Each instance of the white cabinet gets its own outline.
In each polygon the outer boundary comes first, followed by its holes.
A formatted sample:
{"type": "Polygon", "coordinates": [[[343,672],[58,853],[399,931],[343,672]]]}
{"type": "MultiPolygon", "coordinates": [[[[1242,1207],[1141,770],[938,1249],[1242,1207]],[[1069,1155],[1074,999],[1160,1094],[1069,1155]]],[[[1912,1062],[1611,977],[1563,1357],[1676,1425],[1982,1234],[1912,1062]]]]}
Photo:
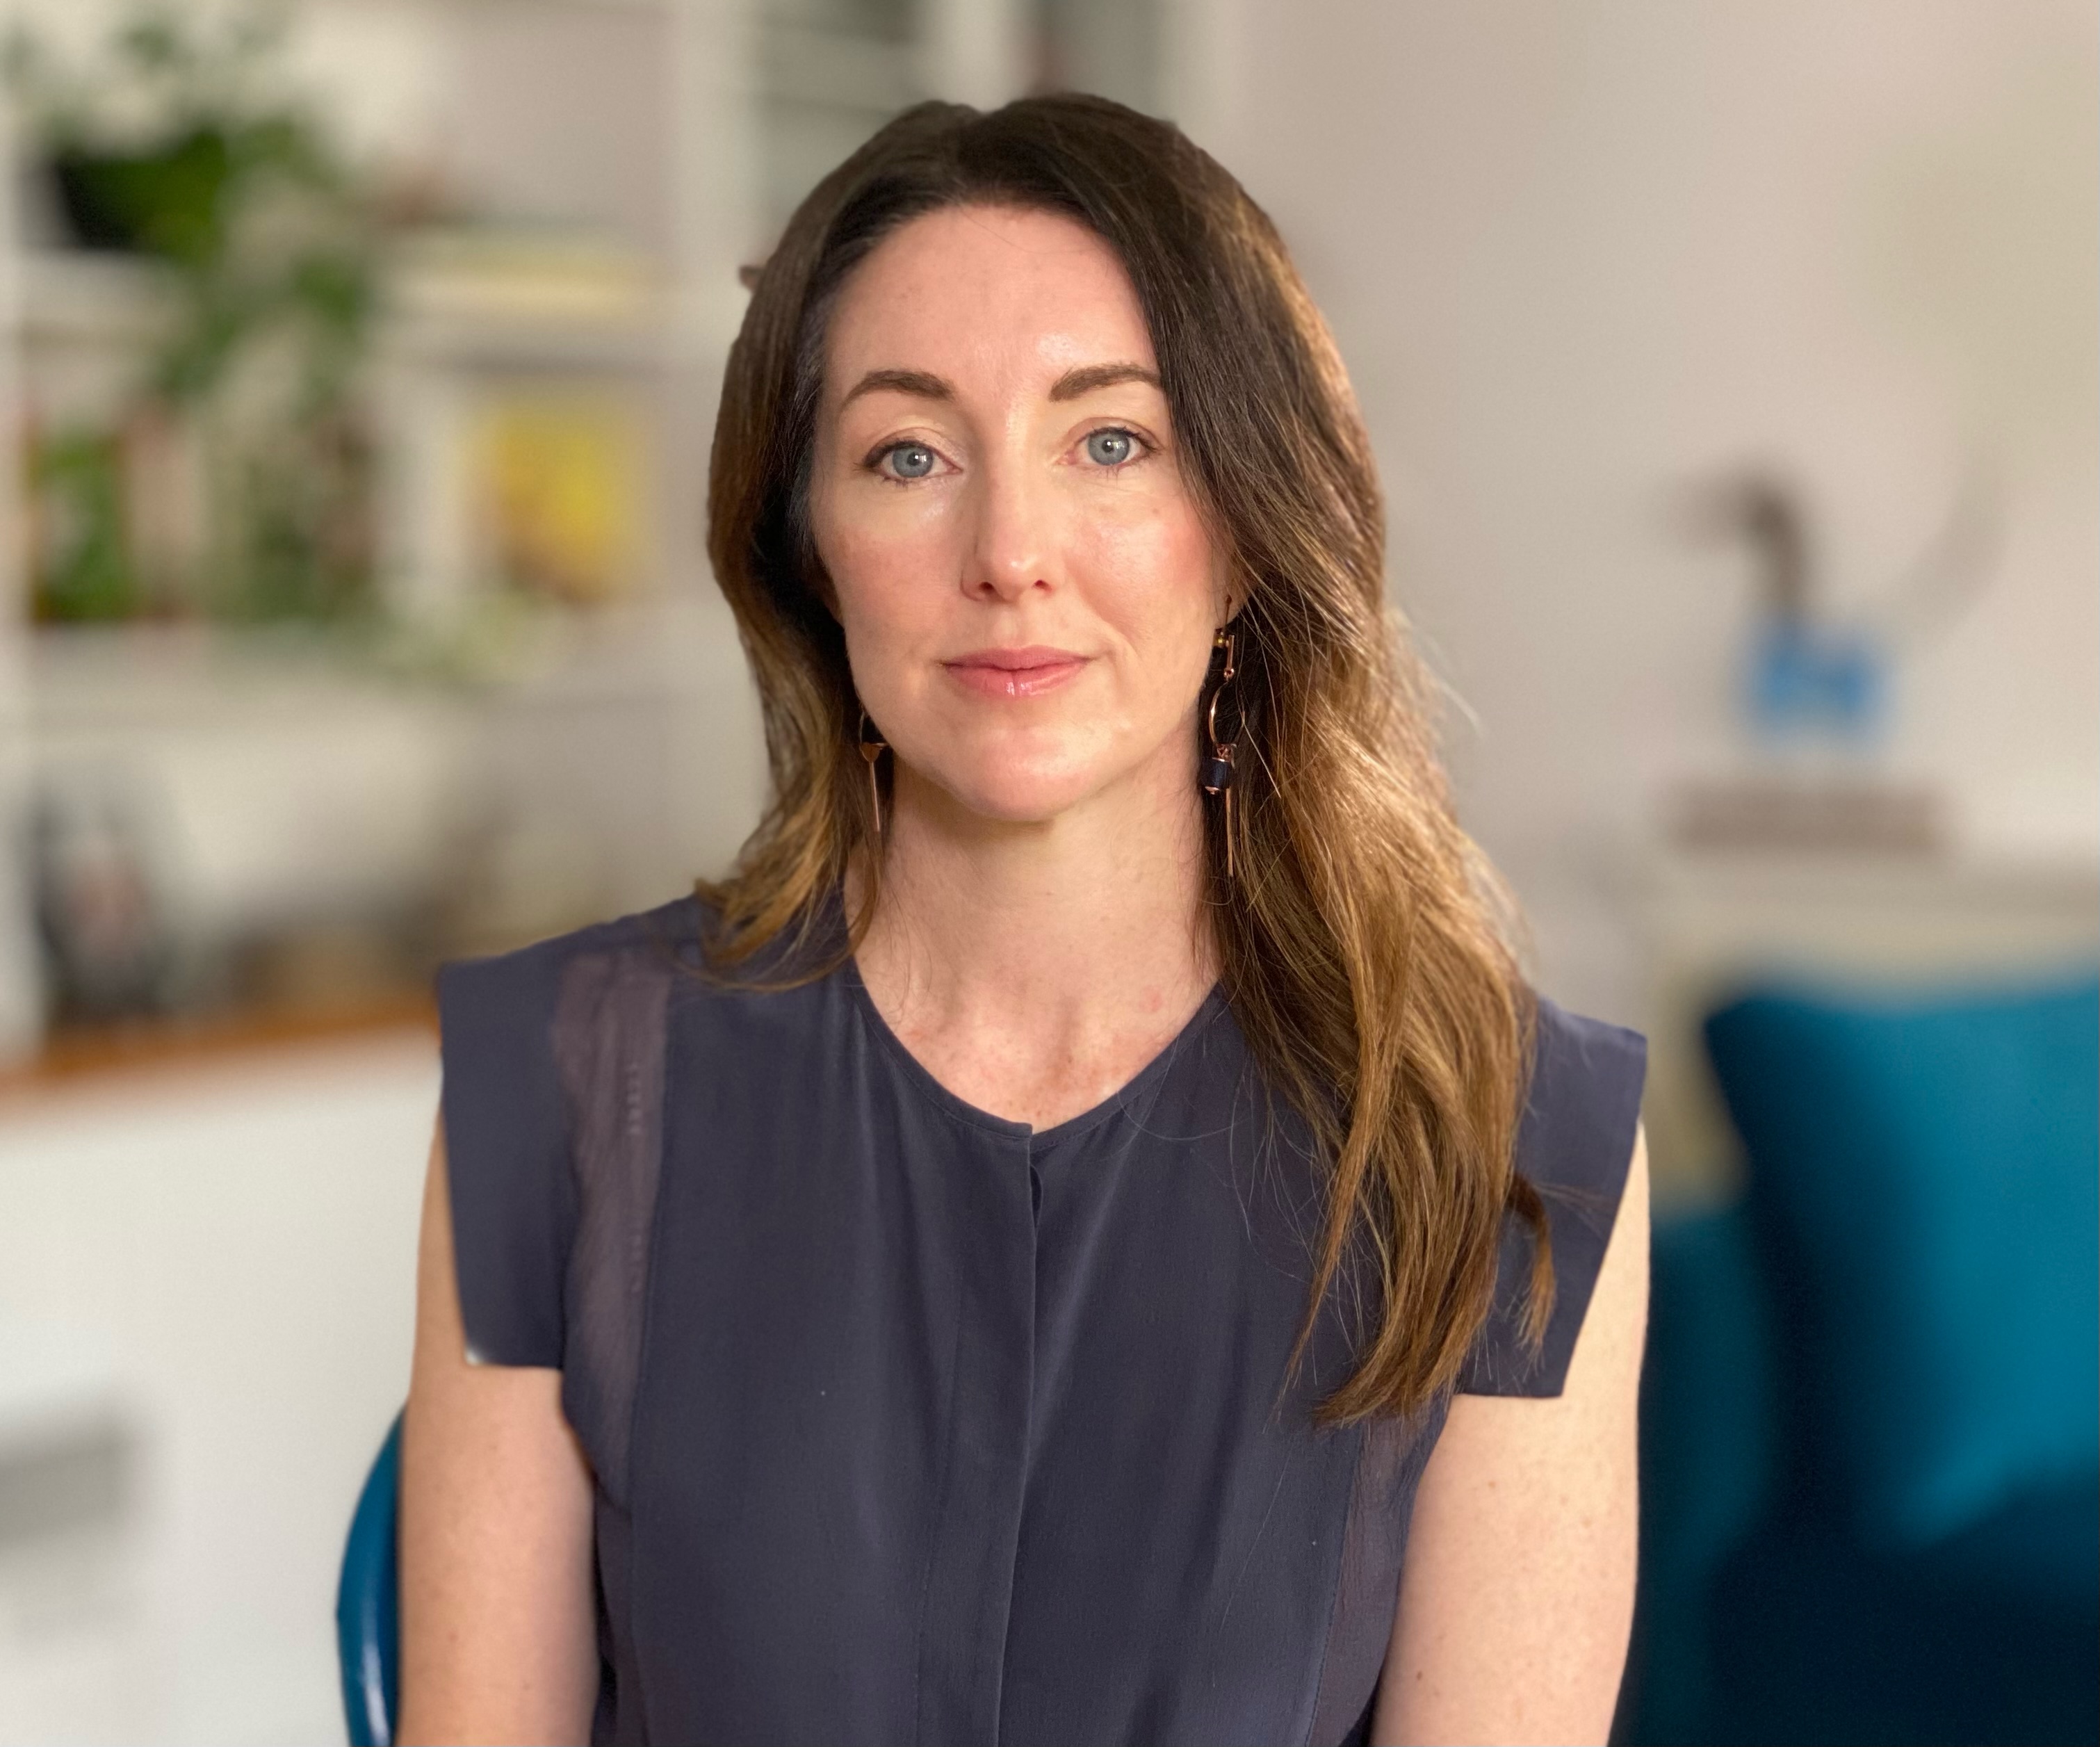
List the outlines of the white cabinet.
{"type": "Polygon", "coordinates": [[[102,1075],[0,1102],[0,1747],[48,1742],[259,1743],[341,1740],[331,1608],[345,1533],[364,1472],[406,1389],[412,1329],[416,1232],[439,1079],[434,1039],[421,1029],[102,1075]]]}

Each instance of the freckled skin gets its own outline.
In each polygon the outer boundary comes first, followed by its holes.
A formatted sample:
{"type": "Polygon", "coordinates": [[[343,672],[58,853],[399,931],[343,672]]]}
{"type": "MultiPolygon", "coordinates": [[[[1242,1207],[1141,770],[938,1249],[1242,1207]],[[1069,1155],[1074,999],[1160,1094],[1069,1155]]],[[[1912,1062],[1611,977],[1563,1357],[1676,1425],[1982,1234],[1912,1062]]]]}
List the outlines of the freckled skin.
{"type": "Polygon", "coordinates": [[[853,276],[832,319],[813,479],[812,518],[863,705],[903,765],[970,812],[1011,823],[1045,820],[1125,785],[1193,770],[1194,715],[1215,627],[1227,616],[1220,565],[1179,463],[1164,395],[1149,382],[1130,381],[1056,399],[1052,389],[1070,370],[1127,362],[1157,374],[1157,361],[1133,287],[1110,247],[1074,220],[1040,213],[966,207],[914,219],[885,240],[853,276]],[[1077,676],[1041,696],[979,695],[957,684],[944,664],[973,651],[1036,645],[1067,650],[1087,659],[1077,676]],[[869,371],[919,372],[952,385],[943,399],[889,388],[847,398],[869,371]],[[1105,466],[1088,440],[1103,431],[1127,434],[1128,460],[1105,466]]]}

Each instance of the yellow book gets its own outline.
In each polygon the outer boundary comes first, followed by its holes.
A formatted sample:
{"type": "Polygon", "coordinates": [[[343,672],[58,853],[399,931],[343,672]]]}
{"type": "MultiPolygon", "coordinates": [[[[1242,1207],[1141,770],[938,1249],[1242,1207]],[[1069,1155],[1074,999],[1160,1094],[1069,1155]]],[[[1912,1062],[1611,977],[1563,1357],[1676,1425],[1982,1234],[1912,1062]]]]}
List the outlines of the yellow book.
{"type": "Polygon", "coordinates": [[[490,397],[479,410],[471,431],[471,475],[483,561],[498,579],[528,592],[586,607],[629,598],[641,587],[646,548],[646,435],[640,410],[631,397],[603,387],[551,386],[508,389],[490,397]]]}

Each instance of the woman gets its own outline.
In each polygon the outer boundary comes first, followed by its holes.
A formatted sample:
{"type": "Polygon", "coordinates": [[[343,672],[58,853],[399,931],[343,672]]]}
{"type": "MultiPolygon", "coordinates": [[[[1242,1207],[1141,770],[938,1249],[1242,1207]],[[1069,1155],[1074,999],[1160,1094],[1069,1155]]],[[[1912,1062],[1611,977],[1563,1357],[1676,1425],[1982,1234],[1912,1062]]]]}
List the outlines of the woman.
{"type": "Polygon", "coordinates": [[[1339,361],[1268,223],[1228,175],[1170,127],[1098,99],[1063,96],[977,112],[929,104],[893,121],[809,196],[761,274],[728,370],[712,465],[710,548],[763,698],[774,796],[732,876],[686,900],[440,974],[445,1087],[427,1194],[403,1486],[404,1739],[1079,1744],[1603,1740],[1626,1644],[1634,1567],[1634,1413],[1646,1276],[1640,1039],[1533,998],[1503,942],[1481,861],[1454,821],[1383,597],[1381,513],[1367,445],[1339,361]]]}

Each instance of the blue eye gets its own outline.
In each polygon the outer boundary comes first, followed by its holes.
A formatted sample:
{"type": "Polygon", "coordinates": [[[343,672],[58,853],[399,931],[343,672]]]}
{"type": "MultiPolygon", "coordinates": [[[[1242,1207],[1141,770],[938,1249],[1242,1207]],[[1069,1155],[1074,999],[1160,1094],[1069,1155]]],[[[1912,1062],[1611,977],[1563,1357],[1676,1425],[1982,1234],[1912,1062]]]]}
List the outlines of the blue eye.
{"type": "Polygon", "coordinates": [[[918,443],[902,443],[888,451],[887,456],[893,474],[900,479],[915,479],[928,477],[934,469],[935,457],[930,448],[918,443]]]}
{"type": "Polygon", "coordinates": [[[1130,432],[1117,429],[1105,429],[1092,433],[1086,440],[1086,452],[1092,461],[1104,467],[1114,467],[1127,461],[1136,452],[1136,439],[1130,432]]]}

